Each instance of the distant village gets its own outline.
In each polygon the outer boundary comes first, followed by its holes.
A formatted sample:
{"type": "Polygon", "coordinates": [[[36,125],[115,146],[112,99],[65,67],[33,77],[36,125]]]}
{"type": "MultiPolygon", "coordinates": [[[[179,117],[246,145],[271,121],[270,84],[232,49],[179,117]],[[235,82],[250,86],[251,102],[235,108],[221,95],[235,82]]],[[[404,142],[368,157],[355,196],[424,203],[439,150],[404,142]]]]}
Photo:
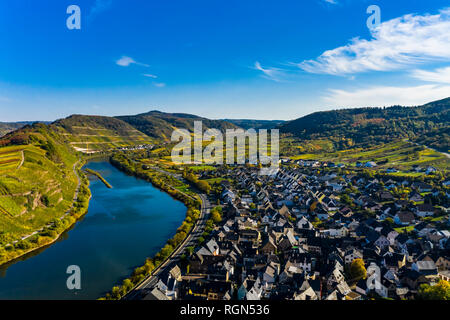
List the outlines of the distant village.
{"type": "MultiPolygon", "coordinates": [[[[222,208],[222,221],[187,259],[187,270],[177,265],[161,278],[148,295],[146,299],[270,300],[334,300],[397,299],[415,299],[422,284],[434,285],[441,280],[450,281],[450,218],[450,181],[430,181],[387,175],[375,175],[376,171],[362,169],[374,167],[375,163],[359,163],[360,170],[346,170],[340,165],[316,161],[284,160],[280,169],[272,175],[260,175],[257,168],[249,166],[226,166],[202,173],[201,179],[221,177],[221,193],[213,196],[216,204],[222,208]]],[[[417,169],[429,174],[437,170],[430,167],[417,169]]],[[[386,171],[395,172],[393,168],[386,171]]]]}

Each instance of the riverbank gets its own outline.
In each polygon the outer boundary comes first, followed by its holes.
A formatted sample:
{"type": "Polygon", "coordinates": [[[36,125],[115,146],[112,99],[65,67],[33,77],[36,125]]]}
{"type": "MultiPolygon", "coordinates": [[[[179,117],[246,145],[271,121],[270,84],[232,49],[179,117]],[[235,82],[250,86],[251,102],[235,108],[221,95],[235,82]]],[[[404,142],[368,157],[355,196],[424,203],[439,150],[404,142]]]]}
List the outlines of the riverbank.
{"type": "Polygon", "coordinates": [[[87,168],[83,170],[89,174],[93,175],[100,179],[105,185],[105,186],[109,188],[113,188],[111,184],[107,181],[106,180],[101,174],[91,169],[87,168]]]}
{"type": "Polygon", "coordinates": [[[2,248],[4,252],[0,257],[0,267],[35,251],[51,245],[58,240],[63,233],[68,230],[80,219],[87,213],[91,196],[89,188],[89,181],[85,175],[83,174],[81,168],[85,165],[85,160],[80,160],[73,164],[73,169],[78,181],[77,187],[75,191],[73,201],[71,206],[60,218],[28,235],[24,236],[19,240],[2,248]]]}
{"type": "Polygon", "coordinates": [[[131,276],[123,280],[121,285],[114,286],[110,292],[100,299],[113,300],[117,300],[121,298],[138,286],[149,276],[173,254],[185,240],[196,223],[200,216],[200,208],[202,204],[201,200],[194,201],[193,198],[178,190],[168,183],[172,177],[165,176],[165,181],[162,174],[149,169],[144,169],[123,154],[116,154],[110,158],[111,164],[120,170],[128,174],[147,181],[157,188],[167,193],[175,199],[184,203],[187,208],[186,217],[182,224],[177,230],[175,235],[167,241],[165,246],[151,258],[146,259],[144,265],[135,269],[131,276]]]}

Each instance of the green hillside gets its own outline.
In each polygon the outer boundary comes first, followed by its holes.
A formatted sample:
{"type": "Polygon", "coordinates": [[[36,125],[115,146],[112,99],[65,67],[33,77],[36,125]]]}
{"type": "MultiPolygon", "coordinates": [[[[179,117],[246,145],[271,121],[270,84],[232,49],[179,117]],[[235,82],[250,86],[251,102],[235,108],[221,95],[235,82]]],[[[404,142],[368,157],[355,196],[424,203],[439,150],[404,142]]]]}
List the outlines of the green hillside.
{"type": "Polygon", "coordinates": [[[448,130],[450,122],[450,98],[417,107],[407,107],[395,106],[387,108],[368,108],[346,109],[321,112],[317,112],[284,124],[279,128],[282,133],[290,134],[303,141],[326,140],[331,142],[334,148],[340,150],[352,147],[368,147],[374,144],[385,143],[405,138],[409,138],[418,142],[429,135],[428,141],[434,141],[434,147],[442,151],[449,150],[448,130]],[[439,138],[434,132],[442,135],[443,139],[439,138]]]}
{"type": "Polygon", "coordinates": [[[135,128],[153,138],[161,138],[167,141],[170,140],[172,132],[175,128],[186,129],[193,131],[194,127],[194,121],[202,121],[203,129],[212,128],[218,129],[222,131],[239,127],[234,124],[223,120],[212,120],[189,114],[179,113],[166,113],[158,111],[149,111],[151,112],[130,116],[120,116],[116,118],[126,122],[135,128]]]}
{"type": "Polygon", "coordinates": [[[79,170],[81,163],[75,153],[60,136],[44,124],[35,124],[23,128],[11,133],[0,139],[0,264],[12,257],[17,256],[31,248],[39,246],[52,241],[58,233],[74,222],[82,207],[87,206],[88,195],[87,182],[79,170]],[[76,205],[72,208],[77,188],[79,190],[76,205]],[[28,240],[20,240],[25,236],[28,240]],[[36,231],[41,231],[37,234],[32,234],[36,231]]]}
{"type": "Polygon", "coordinates": [[[122,120],[113,117],[97,116],[73,115],[72,116],[58,120],[51,124],[50,128],[65,138],[70,145],[76,150],[86,153],[101,151],[136,145],[152,143],[152,139],[122,120]]]}

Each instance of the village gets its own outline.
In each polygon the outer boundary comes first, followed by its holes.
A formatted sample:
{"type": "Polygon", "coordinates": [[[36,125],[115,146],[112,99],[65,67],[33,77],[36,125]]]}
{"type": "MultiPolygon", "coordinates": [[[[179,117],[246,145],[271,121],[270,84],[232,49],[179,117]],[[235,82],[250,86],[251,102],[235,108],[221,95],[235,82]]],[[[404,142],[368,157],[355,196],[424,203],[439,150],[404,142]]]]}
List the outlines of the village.
{"type": "Polygon", "coordinates": [[[449,217],[450,201],[449,180],[426,178],[433,169],[423,168],[427,172],[424,179],[412,179],[365,169],[377,165],[370,162],[349,170],[335,163],[284,160],[280,168],[271,175],[260,175],[257,168],[249,165],[216,167],[216,170],[202,172],[199,178],[208,179],[220,178],[220,192],[209,196],[220,209],[223,219],[182,261],[161,278],[145,299],[169,300],[174,299],[219,300],[322,300],[417,299],[425,287],[432,287],[443,281],[450,281],[450,221],[449,217]]]}

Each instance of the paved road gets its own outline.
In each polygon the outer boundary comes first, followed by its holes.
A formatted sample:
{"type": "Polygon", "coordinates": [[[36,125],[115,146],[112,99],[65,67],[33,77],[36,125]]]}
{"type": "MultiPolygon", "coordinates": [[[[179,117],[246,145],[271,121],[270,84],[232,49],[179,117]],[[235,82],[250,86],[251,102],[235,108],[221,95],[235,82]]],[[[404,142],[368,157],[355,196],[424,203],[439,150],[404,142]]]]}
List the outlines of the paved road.
{"type": "Polygon", "coordinates": [[[164,274],[177,264],[181,256],[187,247],[196,246],[199,238],[204,231],[205,225],[209,217],[211,206],[206,194],[199,194],[202,201],[201,214],[194,227],[187,237],[178,247],[166,261],[153,271],[153,273],[144,280],[134,289],[127,294],[123,299],[126,300],[138,300],[143,299],[148,292],[155,286],[158,281],[161,274],[164,274]]]}

